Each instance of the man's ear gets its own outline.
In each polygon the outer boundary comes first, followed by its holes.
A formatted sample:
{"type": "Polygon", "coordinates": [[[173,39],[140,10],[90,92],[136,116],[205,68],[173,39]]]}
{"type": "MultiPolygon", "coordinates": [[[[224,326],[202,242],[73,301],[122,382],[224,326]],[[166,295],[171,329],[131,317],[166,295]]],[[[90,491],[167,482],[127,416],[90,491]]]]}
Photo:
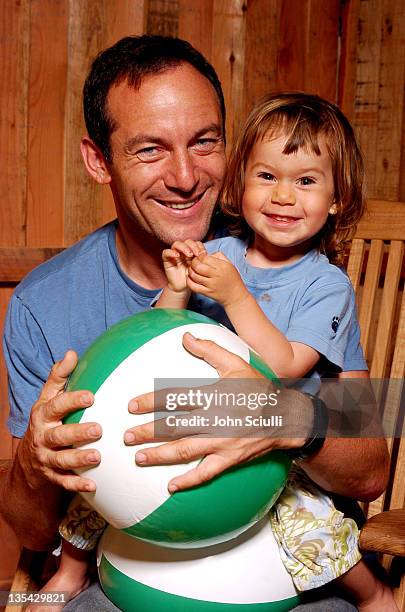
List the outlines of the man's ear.
{"type": "Polygon", "coordinates": [[[80,145],[81,152],[85,166],[88,172],[97,183],[102,184],[108,184],[111,180],[111,176],[106,162],[104,156],[99,149],[88,136],[82,138],[80,145]]]}

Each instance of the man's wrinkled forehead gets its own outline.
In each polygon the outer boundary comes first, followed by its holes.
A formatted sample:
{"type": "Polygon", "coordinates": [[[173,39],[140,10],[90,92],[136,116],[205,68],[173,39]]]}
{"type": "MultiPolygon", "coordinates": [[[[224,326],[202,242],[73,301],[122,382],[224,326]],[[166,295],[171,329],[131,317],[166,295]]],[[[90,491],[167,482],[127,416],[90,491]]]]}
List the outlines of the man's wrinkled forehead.
{"type": "Polygon", "coordinates": [[[218,112],[219,119],[218,124],[220,129],[223,130],[223,123],[220,102],[216,90],[210,81],[190,64],[186,62],[181,62],[172,66],[166,67],[160,71],[147,74],[135,80],[125,76],[113,83],[108,92],[106,103],[106,111],[110,125],[110,133],[118,128],[117,102],[121,108],[124,106],[136,113],[138,107],[145,111],[147,106],[159,116],[161,112],[163,118],[169,103],[178,104],[180,99],[185,110],[198,105],[200,100],[204,100],[207,107],[215,106],[218,112]],[[188,72],[187,82],[176,80],[176,74],[179,70],[188,72]]]}

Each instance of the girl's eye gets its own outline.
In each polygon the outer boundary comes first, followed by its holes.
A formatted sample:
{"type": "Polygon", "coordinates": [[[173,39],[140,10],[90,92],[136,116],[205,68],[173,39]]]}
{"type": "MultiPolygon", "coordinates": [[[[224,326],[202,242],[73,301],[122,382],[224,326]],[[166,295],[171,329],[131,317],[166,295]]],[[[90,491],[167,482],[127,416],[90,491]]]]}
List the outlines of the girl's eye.
{"type": "Polygon", "coordinates": [[[266,181],[272,181],[276,180],[274,175],[270,174],[272,173],[264,172],[260,172],[258,175],[258,176],[266,181]]]}
{"type": "Polygon", "coordinates": [[[315,183],[314,179],[313,179],[310,177],[301,177],[298,182],[300,184],[305,186],[310,185],[315,183]]]}

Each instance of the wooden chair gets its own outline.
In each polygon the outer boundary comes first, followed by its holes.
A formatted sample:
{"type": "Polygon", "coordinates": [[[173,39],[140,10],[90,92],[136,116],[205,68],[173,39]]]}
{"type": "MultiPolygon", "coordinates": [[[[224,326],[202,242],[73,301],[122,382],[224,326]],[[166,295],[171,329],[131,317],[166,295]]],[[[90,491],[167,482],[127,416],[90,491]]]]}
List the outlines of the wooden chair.
{"type": "MultiPolygon", "coordinates": [[[[372,379],[391,379],[388,387],[381,384],[381,402],[384,407],[384,421],[389,431],[395,431],[397,437],[388,438],[391,461],[391,472],[389,485],[386,491],[380,498],[365,506],[366,515],[369,519],[362,531],[360,542],[362,548],[384,553],[383,565],[394,570],[399,567],[396,561],[392,564],[393,555],[405,556],[405,438],[399,434],[403,429],[404,410],[405,340],[405,303],[404,280],[405,275],[404,252],[405,224],[405,203],[376,201],[369,201],[368,211],[358,226],[355,238],[352,243],[347,269],[356,292],[362,343],[372,379]]],[[[405,610],[405,579],[396,590],[396,599],[400,610],[405,610]]]]}
{"type": "MultiPolygon", "coordinates": [[[[403,411],[401,407],[404,391],[405,349],[405,312],[404,273],[405,203],[380,201],[370,201],[367,213],[359,225],[355,238],[352,243],[347,269],[357,294],[359,318],[363,345],[370,370],[371,377],[376,379],[391,378],[396,383],[384,390],[384,417],[385,421],[398,424],[397,433],[403,424],[403,411]]],[[[375,551],[384,554],[383,563],[386,568],[395,572],[398,567],[395,556],[405,557],[405,438],[397,437],[388,440],[391,457],[391,472],[389,485],[386,492],[379,499],[363,506],[368,519],[361,533],[360,543],[363,549],[375,551]]],[[[39,576],[44,565],[44,556],[23,549],[19,564],[12,587],[13,590],[36,589],[40,582],[39,576]]],[[[398,580],[395,596],[400,610],[405,610],[405,580],[398,580]]],[[[23,607],[7,607],[5,612],[19,612],[23,607]]]]}

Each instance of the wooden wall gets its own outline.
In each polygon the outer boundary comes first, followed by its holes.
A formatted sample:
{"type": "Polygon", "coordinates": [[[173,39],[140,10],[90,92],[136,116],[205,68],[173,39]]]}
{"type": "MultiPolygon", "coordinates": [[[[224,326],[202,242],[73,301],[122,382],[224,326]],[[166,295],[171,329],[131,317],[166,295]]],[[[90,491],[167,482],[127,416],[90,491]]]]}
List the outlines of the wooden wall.
{"type": "MultiPolygon", "coordinates": [[[[217,69],[224,88],[228,114],[227,125],[229,146],[246,113],[259,97],[268,91],[285,90],[305,90],[338,102],[354,124],[366,157],[369,196],[386,200],[405,200],[405,172],[400,172],[401,159],[405,160],[404,88],[405,82],[405,3],[395,0],[3,0],[0,4],[0,70],[2,119],[0,125],[2,170],[0,177],[0,325],[18,272],[9,272],[10,252],[3,249],[18,247],[15,270],[25,269],[45,255],[43,249],[66,247],[114,215],[109,190],[93,184],[84,171],[78,145],[84,130],[81,107],[81,87],[91,61],[97,52],[125,35],[146,33],[185,37],[208,57],[217,69]]],[[[7,409],[5,372],[0,366],[0,459],[10,457],[10,441],[4,425],[7,409]]],[[[6,582],[14,559],[8,554],[8,566],[0,557],[0,585],[6,582]]]]}

